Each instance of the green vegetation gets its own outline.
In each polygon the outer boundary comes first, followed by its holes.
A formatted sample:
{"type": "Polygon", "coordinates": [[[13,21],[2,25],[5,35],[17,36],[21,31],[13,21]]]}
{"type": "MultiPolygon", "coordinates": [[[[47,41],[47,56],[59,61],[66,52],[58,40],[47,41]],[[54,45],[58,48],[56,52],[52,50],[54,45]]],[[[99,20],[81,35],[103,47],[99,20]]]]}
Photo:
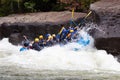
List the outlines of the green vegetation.
{"type": "Polygon", "coordinates": [[[89,8],[90,4],[96,1],[99,1],[97,0],[0,0],[0,16],[4,16],[15,13],[19,13],[34,12],[38,12],[42,11],[40,12],[52,11],[56,11],[71,10],[74,6],[75,10],[76,11],[85,12],[89,10],[89,8]]]}
{"type": "Polygon", "coordinates": [[[25,2],[24,4],[25,8],[31,11],[32,12],[36,11],[34,9],[35,3],[31,1],[28,2],[25,2]]]}

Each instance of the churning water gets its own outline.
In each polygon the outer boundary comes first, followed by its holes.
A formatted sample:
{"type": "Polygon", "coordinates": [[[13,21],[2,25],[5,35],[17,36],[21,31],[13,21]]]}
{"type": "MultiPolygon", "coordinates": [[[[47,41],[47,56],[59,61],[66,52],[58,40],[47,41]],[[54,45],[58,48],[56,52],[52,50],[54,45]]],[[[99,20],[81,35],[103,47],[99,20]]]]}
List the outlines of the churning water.
{"type": "MultiPolygon", "coordinates": [[[[109,54],[104,50],[97,50],[94,46],[94,42],[93,38],[89,36],[90,42],[90,44],[86,46],[81,45],[75,42],[71,43],[67,43],[69,44],[63,46],[59,45],[57,45],[50,47],[45,48],[39,52],[38,51],[30,50],[22,52],[19,51],[19,50],[21,46],[15,46],[9,43],[7,38],[4,38],[4,39],[0,41],[0,80],[119,80],[120,78],[120,63],[116,61],[118,60],[111,55],[109,54]],[[79,50],[75,51],[77,50],[73,50],[77,48],[79,50]]],[[[80,31],[80,33],[85,39],[87,33],[83,31],[80,31]]]]}

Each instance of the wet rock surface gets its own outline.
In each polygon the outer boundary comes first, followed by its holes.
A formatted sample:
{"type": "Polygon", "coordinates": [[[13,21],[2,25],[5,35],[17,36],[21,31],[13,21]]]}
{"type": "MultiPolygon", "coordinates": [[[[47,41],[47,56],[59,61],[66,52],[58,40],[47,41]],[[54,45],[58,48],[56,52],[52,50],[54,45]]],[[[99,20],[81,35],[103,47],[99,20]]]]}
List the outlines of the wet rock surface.
{"type": "Polygon", "coordinates": [[[117,43],[120,43],[120,38],[116,37],[117,38],[113,37],[115,38],[99,38],[95,39],[95,46],[99,49],[103,49],[107,50],[109,54],[111,54],[115,56],[120,55],[120,45],[117,43]]]}
{"type": "Polygon", "coordinates": [[[96,19],[99,19],[99,25],[95,27],[97,28],[92,35],[95,39],[95,45],[98,49],[102,49],[107,50],[107,52],[112,54],[116,56],[119,56],[120,54],[120,44],[119,46],[120,42],[120,0],[103,0],[99,1],[91,5],[91,9],[95,11],[95,12],[98,16],[96,17],[100,17],[96,19]],[[97,30],[98,29],[100,30],[97,30]]]}
{"type": "MultiPolygon", "coordinates": [[[[5,37],[9,37],[9,41],[14,44],[19,44],[20,40],[21,40],[23,35],[29,36],[27,37],[31,40],[33,40],[36,36],[37,38],[40,34],[44,34],[42,35],[49,33],[58,33],[60,30],[62,26],[61,25],[61,24],[66,25],[69,27],[71,16],[71,12],[67,11],[62,11],[64,12],[49,12],[33,13],[22,14],[16,15],[18,14],[12,15],[10,15],[6,17],[0,17],[0,39],[4,38],[5,37]]],[[[77,22],[78,21],[79,23],[80,19],[81,19],[87,14],[83,13],[76,13],[78,12],[74,13],[74,18],[73,20],[77,22]]]]}
{"type": "Polygon", "coordinates": [[[20,33],[13,33],[15,34],[11,34],[9,38],[9,42],[15,42],[11,44],[15,45],[18,45],[18,42],[20,44],[23,38],[22,38],[20,33]]]}
{"type": "Polygon", "coordinates": [[[91,9],[95,11],[96,14],[98,14],[100,20],[98,21],[100,21],[99,24],[99,29],[101,29],[101,31],[97,31],[94,36],[96,38],[102,37],[106,38],[113,37],[120,37],[120,30],[119,32],[120,28],[120,0],[102,0],[100,1],[99,1],[91,5],[91,9]],[[100,32],[99,33],[99,34],[96,33],[100,32]]]}

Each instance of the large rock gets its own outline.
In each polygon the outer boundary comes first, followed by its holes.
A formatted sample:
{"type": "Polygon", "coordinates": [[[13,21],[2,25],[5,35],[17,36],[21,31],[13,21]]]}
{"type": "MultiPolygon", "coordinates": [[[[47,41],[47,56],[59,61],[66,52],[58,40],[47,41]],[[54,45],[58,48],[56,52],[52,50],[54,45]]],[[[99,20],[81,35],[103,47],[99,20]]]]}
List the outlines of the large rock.
{"type": "Polygon", "coordinates": [[[119,47],[120,41],[120,0],[103,0],[99,1],[91,5],[91,9],[95,11],[99,18],[96,19],[101,19],[98,21],[100,21],[99,25],[98,25],[96,30],[93,31],[95,32],[91,35],[95,38],[95,44],[98,49],[104,49],[108,51],[108,53],[112,53],[113,55],[117,55],[115,54],[119,55],[120,53],[120,45],[119,47]]]}
{"type": "MultiPolygon", "coordinates": [[[[29,39],[33,40],[34,38],[39,36],[40,34],[44,34],[42,35],[49,33],[58,33],[60,31],[61,27],[60,25],[63,24],[67,27],[69,27],[71,16],[71,12],[67,11],[63,11],[65,12],[48,12],[34,13],[20,14],[16,15],[12,15],[5,17],[1,17],[0,20],[0,38],[2,39],[4,37],[9,37],[10,39],[9,41],[14,44],[18,44],[22,37],[22,35],[27,35],[29,39]],[[19,32],[19,36],[18,34],[19,32]]],[[[77,22],[79,22],[81,18],[85,17],[86,14],[84,13],[76,13],[78,12],[74,13],[74,18],[73,20],[77,22]]]]}
{"type": "Polygon", "coordinates": [[[101,29],[101,30],[96,32],[94,36],[95,38],[100,37],[108,38],[109,37],[120,37],[120,30],[119,32],[120,28],[120,0],[102,0],[100,1],[99,1],[91,5],[91,9],[93,10],[99,15],[100,23],[99,29],[101,29]]]}
{"type": "Polygon", "coordinates": [[[95,39],[95,45],[97,48],[98,49],[103,49],[107,51],[109,53],[107,54],[111,54],[115,56],[116,56],[120,55],[120,44],[119,46],[120,42],[120,38],[116,37],[118,38],[114,38],[110,37],[112,38],[99,38],[95,39]]]}
{"type": "Polygon", "coordinates": [[[13,33],[15,34],[11,34],[9,38],[9,42],[15,42],[11,44],[15,45],[18,45],[18,43],[21,44],[22,39],[23,39],[20,33],[13,33]]]}

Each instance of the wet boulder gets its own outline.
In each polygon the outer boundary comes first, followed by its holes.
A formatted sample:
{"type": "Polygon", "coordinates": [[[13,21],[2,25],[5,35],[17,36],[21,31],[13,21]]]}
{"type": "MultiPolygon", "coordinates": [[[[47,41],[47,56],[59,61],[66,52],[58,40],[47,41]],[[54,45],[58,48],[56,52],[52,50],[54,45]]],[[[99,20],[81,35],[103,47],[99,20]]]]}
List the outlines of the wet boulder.
{"type": "Polygon", "coordinates": [[[21,44],[21,40],[23,39],[20,33],[13,33],[15,34],[11,34],[9,37],[9,42],[10,42],[15,45],[18,45],[18,43],[21,44]]]}
{"type": "Polygon", "coordinates": [[[96,29],[92,30],[94,31],[92,34],[92,35],[95,39],[95,46],[99,49],[103,49],[107,50],[107,52],[112,54],[115,55],[120,55],[120,45],[119,47],[120,41],[120,0],[101,0],[97,2],[92,4],[91,6],[91,10],[93,10],[98,16],[96,17],[100,17],[96,19],[99,19],[99,23],[97,27],[96,25],[96,29]]]}
{"type": "Polygon", "coordinates": [[[99,30],[96,32],[95,32],[94,36],[95,38],[99,37],[97,38],[102,37],[106,38],[111,37],[120,37],[120,30],[119,32],[120,28],[120,0],[102,0],[100,1],[99,1],[91,5],[91,9],[95,11],[95,12],[99,17],[100,20],[98,21],[100,22],[99,25],[100,26],[96,26],[101,30],[99,30]],[[98,33],[99,31],[99,35],[98,33]]]}

